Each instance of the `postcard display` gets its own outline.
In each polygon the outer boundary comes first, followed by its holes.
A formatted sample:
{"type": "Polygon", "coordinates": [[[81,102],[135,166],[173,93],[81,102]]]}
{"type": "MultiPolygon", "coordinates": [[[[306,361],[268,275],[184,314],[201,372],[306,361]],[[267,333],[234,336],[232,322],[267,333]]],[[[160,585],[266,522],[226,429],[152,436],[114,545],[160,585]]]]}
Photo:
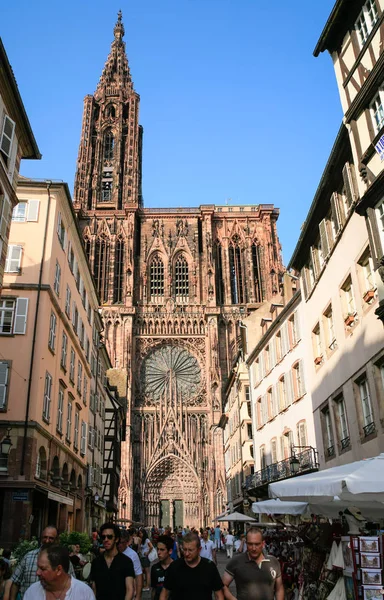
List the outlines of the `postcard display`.
{"type": "Polygon", "coordinates": [[[341,543],[343,547],[344,567],[343,571],[347,600],[383,600],[384,589],[383,588],[383,535],[369,536],[353,536],[342,536],[341,543]]]}

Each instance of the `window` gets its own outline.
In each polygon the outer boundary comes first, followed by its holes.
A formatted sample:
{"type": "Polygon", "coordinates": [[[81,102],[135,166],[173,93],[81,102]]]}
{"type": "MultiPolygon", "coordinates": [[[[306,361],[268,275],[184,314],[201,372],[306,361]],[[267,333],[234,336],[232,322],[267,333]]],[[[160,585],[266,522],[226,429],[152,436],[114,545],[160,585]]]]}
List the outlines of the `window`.
{"type": "Polygon", "coordinates": [[[279,380],[279,412],[284,411],[287,406],[287,397],[286,380],[285,376],[282,376],[279,380]]]}
{"type": "Polygon", "coordinates": [[[76,411],[75,413],[74,428],[74,439],[73,443],[75,451],[76,450],[78,450],[79,436],[79,429],[80,415],[79,411],[76,411]]]}
{"type": "Polygon", "coordinates": [[[63,332],[62,336],[61,355],[60,366],[65,370],[66,370],[67,350],[67,346],[68,340],[67,335],[63,332]]]}
{"type": "Polygon", "coordinates": [[[74,252],[72,246],[69,242],[68,253],[68,263],[71,271],[73,274],[74,270],[75,261],[74,252]]]}
{"type": "Polygon", "coordinates": [[[304,419],[297,424],[297,435],[298,445],[302,447],[304,447],[308,445],[307,431],[306,422],[304,419]]]}
{"type": "Polygon", "coordinates": [[[363,378],[358,384],[361,404],[362,408],[362,415],[364,435],[366,436],[375,431],[373,413],[369,391],[367,378],[363,378]]]}
{"type": "Polygon", "coordinates": [[[292,346],[294,346],[298,343],[301,338],[300,327],[299,316],[297,311],[291,315],[291,316],[289,320],[290,330],[290,335],[292,346]]]}
{"type": "Polygon", "coordinates": [[[56,263],[55,271],[54,286],[54,290],[57,295],[58,296],[59,296],[60,288],[61,273],[61,269],[60,265],[57,260],[56,263]]]}
{"type": "Polygon", "coordinates": [[[6,164],[8,165],[8,159],[10,158],[13,139],[15,128],[15,122],[6,115],[4,115],[4,119],[3,123],[2,132],[0,140],[0,152],[6,164]]]}
{"type": "Polygon", "coordinates": [[[66,432],[66,441],[70,442],[71,440],[71,436],[72,416],[72,402],[68,400],[67,407],[67,413],[66,432]]]}
{"type": "Polygon", "coordinates": [[[63,420],[64,402],[64,391],[62,387],[61,386],[59,387],[58,402],[57,424],[57,430],[61,435],[62,433],[63,420]]]}
{"type": "Polygon", "coordinates": [[[57,232],[60,244],[64,250],[65,244],[65,227],[63,222],[62,219],[61,213],[59,211],[58,217],[57,228],[57,232]]]}
{"type": "Polygon", "coordinates": [[[49,337],[48,344],[49,348],[54,352],[55,350],[56,330],[57,319],[55,313],[51,312],[50,321],[49,337]]]}
{"type": "Polygon", "coordinates": [[[20,200],[13,210],[12,217],[12,222],[38,222],[39,207],[40,201],[38,200],[30,200],[28,201],[24,200],[20,200]]]}
{"type": "Polygon", "coordinates": [[[333,240],[331,224],[327,217],[319,223],[320,241],[321,262],[321,266],[323,265],[333,245],[333,240]]]}
{"type": "Polygon", "coordinates": [[[77,334],[78,330],[78,318],[79,316],[77,307],[76,302],[73,302],[72,317],[72,322],[73,328],[76,334],[77,334]]]}
{"type": "Polygon", "coordinates": [[[368,0],[363,6],[363,8],[355,24],[355,29],[357,33],[361,49],[365,44],[378,18],[378,13],[376,5],[375,0],[368,0]]]}
{"type": "Polygon", "coordinates": [[[52,376],[47,372],[46,371],[45,382],[44,392],[43,405],[43,420],[44,420],[49,423],[50,417],[51,394],[52,388],[52,376]]]}
{"type": "Polygon", "coordinates": [[[277,463],[277,441],[278,440],[274,439],[272,440],[271,441],[271,463],[273,464],[277,463]]]}
{"type": "Polygon", "coordinates": [[[118,239],[115,244],[115,257],[114,280],[114,303],[123,303],[124,274],[124,261],[125,247],[123,239],[118,239]]]}
{"type": "Polygon", "coordinates": [[[109,284],[109,277],[110,247],[109,240],[104,236],[103,236],[96,240],[95,245],[94,270],[94,274],[97,290],[100,296],[101,301],[105,303],[108,301],[109,284]]]}
{"type": "Polygon", "coordinates": [[[81,361],[78,361],[78,365],[77,382],[77,390],[80,395],[81,395],[82,389],[82,380],[83,374],[82,376],[83,371],[83,367],[81,361]]]}
{"type": "Polygon", "coordinates": [[[349,276],[344,283],[341,288],[342,292],[342,297],[344,308],[345,317],[345,321],[347,325],[352,325],[355,319],[354,318],[356,314],[356,308],[353,288],[351,278],[351,276],[349,276]],[[350,319],[347,318],[350,317],[350,319]]]}
{"type": "Polygon", "coordinates": [[[328,406],[321,411],[322,422],[323,426],[323,435],[325,451],[325,458],[332,458],[335,454],[334,442],[332,426],[330,411],[328,406]]]}
{"type": "Polygon", "coordinates": [[[155,301],[156,298],[164,296],[164,263],[159,255],[155,255],[152,260],[150,266],[150,293],[151,299],[155,301]]]}
{"type": "Polygon", "coordinates": [[[384,199],[382,199],[376,206],[375,210],[377,223],[380,237],[382,250],[381,251],[382,256],[384,253],[384,199]]]}
{"type": "Polygon", "coordinates": [[[10,244],[8,246],[6,259],[5,264],[5,272],[10,273],[21,273],[22,246],[10,244]]]}
{"type": "Polygon", "coordinates": [[[101,195],[102,193],[101,201],[104,202],[111,202],[112,200],[112,181],[110,180],[103,180],[102,182],[102,186],[101,195]]]}
{"type": "Polygon", "coordinates": [[[260,466],[261,470],[265,469],[267,465],[266,463],[265,446],[261,446],[260,449],[260,466]]]}
{"type": "Polygon", "coordinates": [[[11,362],[6,360],[1,360],[0,363],[0,410],[5,410],[7,406],[8,393],[9,381],[10,374],[11,362]]]}
{"type": "Polygon", "coordinates": [[[222,248],[221,244],[218,241],[215,246],[215,256],[216,274],[216,278],[215,282],[216,286],[216,295],[218,304],[224,304],[224,286],[223,271],[222,248]]]}
{"type": "Polygon", "coordinates": [[[25,298],[9,299],[3,298],[5,299],[0,300],[0,334],[25,334],[26,329],[28,306],[29,299],[25,298]]]}
{"type": "Polygon", "coordinates": [[[345,222],[345,218],[344,205],[342,199],[339,194],[335,192],[332,195],[330,201],[331,211],[331,215],[333,230],[336,237],[345,222]]]}
{"type": "Polygon", "coordinates": [[[293,367],[293,380],[294,394],[294,398],[297,399],[301,398],[306,392],[304,376],[303,362],[300,359],[293,367]]]}
{"type": "Polygon", "coordinates": [[[348,447],[349,447],[350,443],[348,424],[347,420],[345,402],[342,394],[334,399],[335,413],[334,413],[341,450],[343,450],[348,447]]]}
{"type": "Polygon", "coordinates": [[[94,448],[94,443],[95,439],[94,432],[93,428],[91,424],[88,424],[88,446],[92,451],[94,448]]]}
{"type": "Polygon", "coordinates": [[[71,291],[67,283],[66,292],[65,311],[65,312],[69,319],[70,318],[71,308],[71,291]]]}
{"type": "Polygon", "coordinates": [[[27,209],[28,204],[27,201],[20,201],[14,208],[12,214],[12,222],[24,222],[26,221],[27,209]]]}
{"type": "Polygon", "coordinates": [[[45,480],[47,476],[47,465],[46,452],[44,447],[40,447],[37,457],[35,473],[35,477],[41,479],[45,480]]]}
{"type": "Polygon", "coordinates": [[[187,261],[183,255],[179,255],[176,261],[175,266],[175,291],[176,299],[181,300],[186,300],[189,295],[189,276],[188,265],[187,261]]]}
{"type": "Polygon", "coordinates": [[[112,161],[114,157],[114,152],[115,142],[113,134],[111,130],[112,129],[108,129],[105,134],[104,137],[104,160],[107,161],[112,161]]]}
{"type": "Polygon", "coordinates": [[[69,377],[71,382],[74,383],[75,371],[75,352],[73,348],[74,347],[71,347],[70,360],[70,370],[69,377]]]}
{"type": "Polygon", "coordinates": [[[318,322],[312,332],[312,340],[314,359],[315,365],[320,365],[323,361],[323,355],[320,325],[318,322]]]}
{"type": "Polygon", "coordinates": [[[245,300],[244,286],[243,269],[242,265],[243,259],[243,250],[239,247],[240,239],[238,235],[234,235],[228,250],[229,254],[230,279],[231,289],[231,300],[233,304],[242,304],[245,300]]]}
{"type": "Polygon", "coordinates": [[[365,303],[371,304],[375,297],[375,293],[376,287],[374,277],[374,270],[373,263],[370,252],[369,248],[367,248],[358,262],[361,288],[363,292],[363,299],[365,303]]]}
{"type": "Polygon", "coordinates": [[[332,351],[337,348],[337,344],[335,332],[333,315],[332,306],[330,305],[326,310],[323,316],[324,323],[325,327],[326,339],[327,346],[330,351],[332,351]]]}
{"type": "Polygon", "coordinates": [[[87,424],[83,421],[82,420],[81,427],[81,433],[80,448],[80,452],[82,456],[84,456],[86,452],[87,429],[87,424]]]}
{"type": "Polygon", "coordinates": [[[88,384],[88,381],[86,375],[84,375],[83,386],[83,401],[84,405],[87,405],[88,384]]]}
{"type": "Polygon", "coordinates": [[[252,258],[253,274],[254,284],[255,302],[263,302],[262,284],[262,280],[260,264],[260,247],[254,242],[251,247],[252,251],[252,258]]]}

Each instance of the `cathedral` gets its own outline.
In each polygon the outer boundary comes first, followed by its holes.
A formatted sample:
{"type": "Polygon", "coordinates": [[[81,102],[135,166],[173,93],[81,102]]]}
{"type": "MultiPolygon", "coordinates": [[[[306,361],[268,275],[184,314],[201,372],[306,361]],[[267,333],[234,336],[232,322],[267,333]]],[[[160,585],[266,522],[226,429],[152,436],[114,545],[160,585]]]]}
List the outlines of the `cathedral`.
{"type": "Polygon", "coordinates": [[[99,295],[104,323],[104,339],[114,367],[112,376],[118,375],[124,384],[128,404],[126,438],[122,448],[122,469],[119,497],[120,507],[119,516],[150,525],[192,526],[211,525],[214,518],[225,510],[226,499],[222,431],[218,426],[222,410],[222,393],[240,348],[240,323],[245,316],[278,293],[282,270],[281,251],[276,227],[279,211],[268,203],[234,207],[209,204],[185,208],[144,208],[142,193],[142,163],[143,129],[139,122],[140,97],[134,89],[125,49],[123,19],[119,12],[110,52],[94,94],[85,97],[74,194],[74,205],[83,236],[84,244],[99,295]]]}

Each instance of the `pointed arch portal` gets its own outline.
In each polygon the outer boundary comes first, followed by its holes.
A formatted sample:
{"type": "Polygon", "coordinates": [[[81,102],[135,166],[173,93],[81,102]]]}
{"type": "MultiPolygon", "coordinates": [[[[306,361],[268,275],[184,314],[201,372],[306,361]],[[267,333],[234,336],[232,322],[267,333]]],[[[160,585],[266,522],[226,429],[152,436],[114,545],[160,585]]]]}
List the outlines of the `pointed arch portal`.
{"type": "Polygon", "coordinates": [[[202,514],[201,487],[196,472],[184,461],[175,455],[169,454],[158,462],[148,474],[145,482],[144,493],[145,522],[149,524],[157,524],[174,528],[185,525],[198,527],[201,523],[202,514]]]}

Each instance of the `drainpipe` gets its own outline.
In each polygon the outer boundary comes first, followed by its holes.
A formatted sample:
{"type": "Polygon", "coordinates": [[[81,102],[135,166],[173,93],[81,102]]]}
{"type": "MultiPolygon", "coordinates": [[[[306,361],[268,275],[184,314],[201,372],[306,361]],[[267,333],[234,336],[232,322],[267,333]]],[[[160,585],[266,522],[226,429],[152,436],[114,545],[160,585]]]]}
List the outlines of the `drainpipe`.
{"type": "Polygon", "coordinates": [[[35,351],[37,328],[41,291],[43,272],[44,261],[48,231],[50,208],[51,201],[50,188],[52,184],[52,181],[47,181],[47,189],[48,201],[44,235],[41,261],[40,266],[38,286],[33,333],[30,364],[29,373],[26,406],[26,413],[25,417],[22,450],[20,470],[20,475],[24,476],[27,441],[28,426],[30,405],[31,389],[35,351]]]}

